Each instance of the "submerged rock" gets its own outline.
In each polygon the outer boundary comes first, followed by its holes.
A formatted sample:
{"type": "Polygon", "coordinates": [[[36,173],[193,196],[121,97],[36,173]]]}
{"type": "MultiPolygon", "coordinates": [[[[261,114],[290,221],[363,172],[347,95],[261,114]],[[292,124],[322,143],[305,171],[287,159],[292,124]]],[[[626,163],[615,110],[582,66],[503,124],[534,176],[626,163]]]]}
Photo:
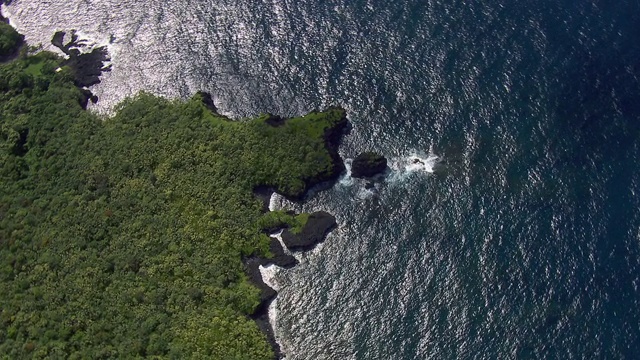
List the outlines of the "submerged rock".
{"type": "Polygon", "coordinates": [[[306,251],[311,249],[324,240],[328,233],[334,229],[337,225],[335,218],[331,214],[321,211],[310,214],[306,223],[302,228],[299,233],[294,233],[289,229],[283,230],[282,235],[283,242],[290,251],[306,251]]]}
{"type": "Polygon", "coordinates": [[[357,178],[372,177],[385,171],[387,167],[387,159],[380,155],[374,152],[365,152],[358,155],[353,161],[351,171],[351,176],[357,178]]]}

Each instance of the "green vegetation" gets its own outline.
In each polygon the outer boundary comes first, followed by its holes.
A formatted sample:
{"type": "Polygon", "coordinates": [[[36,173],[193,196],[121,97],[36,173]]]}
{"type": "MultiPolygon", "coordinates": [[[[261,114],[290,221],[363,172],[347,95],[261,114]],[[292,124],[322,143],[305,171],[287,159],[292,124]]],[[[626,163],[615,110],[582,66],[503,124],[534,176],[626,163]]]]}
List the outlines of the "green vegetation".
{"type": "Polygon", "coordinates": [[[286,211],[270,211],[262,216],[258,221],[258,227],[264,230],[274,230],[280,228],[289,228],[292,233],[299,234],[308,221],[310,214],[306,213],[298,214],[292,214],[286,211]]]}
{"type": "Polygon", "coordinates": [[[358,160],[369,166],[373,166],[381,162],[385,161],[383,156],[380,155],[374,152],[365,152],[357,156],[358,160]]]}
{"type": "Polygon", "coordinates": [[[276,128],[264,123],[264,118],[234,122],[211,113],[197,96],[188,101],[171,101],[143,93],[121,104],[112,118],[103,119],[81,108],[82,93],[73,84],[72,72],[67,67],[55,72],[61,63],[54,55],[44,53],[0,65],[0,289],[0,358],[58,358],[81,359],[150,357],[155,358],[269,359],[274,353],[255,323],[247,317],[258,305],[258,290],[248,282],[241,259],[251,254],[268,256],[268,238],[262,232],[265,224],[283,221],[295,227],[304,225],[304,216],[293,217],[284,213],[261,214],[261,204],[251,192],[258,185],[268,185],[287,195],[297,197],[305,190],[304,180],[335,171],[322,137],[324,130],[340,122],[344,111],[336,109],[293,119],[276,128]]]}
{"type": "Polygon", "coordinates": [[[353,160],[351,170],[351,177],[371,177],[383,172],[384,172],[387,166],[387,160],[382,156],[376,153],[372,152],[365,152],[360,154],[353,160]]]}
{"type": "Polygon", "coordinates": [[[292,234],[299,234],[301,233],[303,228],[306,224],[309,218],[310,214],[306,213],[302,213],[295,216],[295,221],[293,225],[290,230],[292,234]]]}
{"type": "Polygon", "coordinates": [[[0,20],[0,58],[4,58],[16,54],[19,48],[22,44],[25,38],[20,34],[12,27],[8,24],[0,20]]]}

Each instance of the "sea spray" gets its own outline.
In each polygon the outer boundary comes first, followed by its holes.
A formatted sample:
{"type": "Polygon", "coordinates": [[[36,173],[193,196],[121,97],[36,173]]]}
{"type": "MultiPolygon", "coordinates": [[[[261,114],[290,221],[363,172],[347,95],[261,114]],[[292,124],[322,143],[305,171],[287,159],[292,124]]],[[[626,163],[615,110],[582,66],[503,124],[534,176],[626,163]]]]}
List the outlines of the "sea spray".
{"type": "Polygon", "coordinates": [[[347,187],[351,186],[354,184],[354,180],[351,175],[351,171],[353,160],[352,158],[348,158],[344,160],[344,162],[346,170],[344,174],[339,178],[338,182],[340,186],[347,187]]]}
{"type": "Polygon", "coordinates": [[[278,268],[275,264],[271,264],[267,266],[260,265],[259,268],[264,283],[276,291],[278,291],[279,287],[275,277],[278,268]]]}
{"type": "Polygon", "coordinates": [[[431,174],[435,172],[436,164],[442,160],[439,156],[432,153],[426,154],[415,152],[408,156],[404,156],[396,158],[391,158],[389,166],[391,170],[387,180],[388,183],[401,183],[408,179],[411,176],[415,174],[431,174]]]}

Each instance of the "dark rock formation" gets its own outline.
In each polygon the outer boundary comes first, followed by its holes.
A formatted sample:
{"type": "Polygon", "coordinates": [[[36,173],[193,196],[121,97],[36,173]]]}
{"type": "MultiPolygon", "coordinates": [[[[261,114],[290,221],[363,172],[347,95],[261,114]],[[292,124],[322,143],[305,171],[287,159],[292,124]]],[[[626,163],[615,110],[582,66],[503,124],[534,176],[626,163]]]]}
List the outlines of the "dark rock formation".
{"type": "Polygon", "coordinates": [[[255,321],[260,329],[266,334],[267,340],[270,344],[276,356],[276,359],[280,359],[282,356],[280,348],[275,339],[274,333],[269,321],[268,312],[269,305],[277,293],[263,281],[259,268],[259,266],[263,264],[264,259],[253,257],[245,261],[246,271],[250,281],[260,290],[260,303],[253,313],[250,317],[255,321]]]}
{"type": "Polygon", "coordinates": [[[261,292],[261,301],[270,301],[275,295],[275,291],[265,284],[262,278],[259,270],[259,266],[267,266],[273,264],[285,268],[290,268],[298,264],[297,260],[292,256],[286,253],[277,239],[271,239],[270,246],[270,251],[273,256],[272,258],[254,257],[246,258],[245,263],[247,273],[251,281],[254,282],[261,292]]]}
{"type": "Polygon", "coordinates": [[[88,87],[100,83],[100,77],[104,71],[110,71],[110,66],[105,66],[105,62],[110,60],[106,47],[96,47],[91,52],[83,53],[78,49],[86,45],[81,41],[79,41],[76,32],[71,30],[71,38],[65,45],[64,40],[66,32],[62,31],[57,31],[50,42],[69,57],[63,64],[70,67],[73,71],[75,84],[79,87],[88,87]]]}
{"type": "Polygon", "coordinates": [[[265,283],[261,275],[259,267],[273,264],[285,268],[290,268],[298,264],[297,260],[292,256],[286,253],[280,243],[277,239],[271,239],[270,246],[270,251],[273,256],[272,258],[250,257],[244,261],[247,274],[250,280],[260,291],[260,303],[253,313],[250,317],[256,322],[258,326],[266,335],[267,339],[275,353],[276,359],[280,359],[282,355],[280,348],[275,339],[274,333],[269,321],[268,310],[270,304],[277,294],[274,290],[265,283]]]}
{"type": "Polygon", "coordinates": [[[294,234],[288,229],[283,230],[282,235],[283,242],[290,251],[306,251],[311,249],[324,240],[327,234],[337,226],[335,218],[331,214],[321,211],[310,214],[307,222],[298,234],[294,234]]]}
{"type": "MultiPolygon", "coordinates": [[[[273,264],[286,268],[294,267],[298,263],[295,258],[285,253],[279,241],[272,239],[270,245],[270,252],[274,255],[271,259],[256,257],[252,257],[245,260],[246,271],[250,280],[260,291],[260,303],[251,317],[265,334],[274,351],[277,360],[282,358],[281,350],[275,339],[268,317],[268,309],[271,302],[277,293],[263,282],[258,266],[273,264]]],[[[350,125],[344,114],[344,110],[340,109],[342,113],[341,119],[331,127],[325,130],[323,137],[327,150],[332,160],[332,167],[314,177],[303,179],[306,187],[298,194],[281,194],[293,201],[302,200],[312,188],[328,187],[334,183],[345,169],[344,164],[338,153],[338,147],[342,137],[349,130],[350,125]]],[[[302,251],[311,249],[317,244],[323,241],[328,233],[337,226],[335,218],[327,212],[317,212],[310,215],[300,233],[294,234],[288,229],[284,229],[282,233],[283,241],[290,251],[302,251]]],[[[254,195],[263,202],[263,211],[268,211],[269,200],[275,189],[269,186],[259,186],[253,189],[254,195]]],[[[264,121],[271,126],[282,126],[288,120],[277,116],[271,115],[264,121]]],[[[208,94],[202,93],[204,104],[212,111],[217,114],[217,109],[208,94]]],[[[279,229],[263,229],[268,233],[274,232],[279,229]]]]}
{"type": "Polygon", "coordinates": [[[286,268],[290,268],[298,264],[298,261],[292,256],[286,253],[285,252],[280,242],[276,239],[272,239],[270,245],[270,251],[272,255],[273,253],[273,258],[267,259],[261,259],[263,266],[274,264],[281,267],[286,268]]]}
{"type": "Polygon", "coordinates": [[[198,91],[195,96],[200,96],[202,99],[203,104],[212,112],[216,114],[218,113],[218,110],[213,101],[211,94],[208,93],[203,91],[198,91]]]}
{"type": "MultiPolygon", "coordinates": [[[[259,268],[260,265],[264,265],[264,259],[256,257],[246,259],[245,266],[246,264],[247,274],[249,278],[260,291],[260,299],[261,303],[269,301],[275,297],[276,292],[263,281],[259,268]]],[[[258,311],[256,309],[256,314],[258,311]]]]}
{"type": "Polygon", "coordinates": [[[270,187],[266,186],[259,186],[253,189],[253,191],[254,196],[255,196],[261,201],[263,205],[262,207],[262,211],[265,212],[269,211],[269,206],[271,197],[274,192],[274,189],[270,187]]]}
{"type": "Polygon", "coordinates": [[[274,353],[274,359],[282,359],[283,355],[279,345],[276,340],[273,330],[271,326],[270,321],[268,314],[268,306],[270,302],[263,303],[267,305],[266,306],[263,312],[257,313],[249,317],[255,321],[259,329],[266,335],[267,341],[270,345],[274,353]]]}
{"type": "Polygon", "coordinates": [[[281,117],[276,115],[268,114],[268,118],[264,121],[269,125],[274,127],[278,127],[281,126],[285,124],[285,119],[281,117]]]}
{"type": "Polygon", "coordinates": [[[365,152],[358,155],[353,161],[351,171],[351,177],[361,178],[372,177],[385,171],[387,167],[387,159],[380,155],[376,153],[372,152],[365,152]]]}
{"type": "Polygon", "coordinates": [[[91,91],[87,89],[81,88],[82,98],[80,101],[80,106],[81,104],[82,108],[86,110],[89,102],[90,101],[95,104],[98,100],[98,97],[91,92],[91,91]]]}
{"type": "MultiPolygon", "coordinates": [[[[269,287],[262,278],[259,267],[274,264],[284,268],[290,268],[298,264],[297,260],[293,256],[286,254],[278,239],[271,239],[270,248],[273,258],[250,257],[244,260],[246,271],[250,281],[260,290],[260,303],[251,316],[261,330],[266,334],[268,342],[271,344],[277,359],[282,358],[281,350],[275,339],[274,333],[269,321],[268,314],[268,309],[271,302],[277,294],[276,291],[269,287]]],[[[325,239],[326,235],[337,226],[335,218],[327,212],[317,212],[309,215],[307,222],[303,227],[300,233],[296,234],[291,233],[288,228],[283,230],[282,236],[286,246],[292,251],[297,251],[308,250],[312,248],[317,244],[325,239]]]]}

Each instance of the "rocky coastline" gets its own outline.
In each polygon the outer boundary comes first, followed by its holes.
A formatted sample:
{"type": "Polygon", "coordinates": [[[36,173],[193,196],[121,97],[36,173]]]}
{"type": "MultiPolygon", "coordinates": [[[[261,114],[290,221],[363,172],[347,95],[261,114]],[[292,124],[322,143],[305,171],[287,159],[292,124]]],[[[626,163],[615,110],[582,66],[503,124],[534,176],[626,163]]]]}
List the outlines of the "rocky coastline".
{"type": "MultiPolygon", "coordinates": [[[[249,257],[244,260],[245,268],[248,278],[260,291],[260,304],[250,316],[264,333],[275,354],[275,359],[281,359],[283,355],[269,320],[268,311],[270,305],[277,295],[277,292],[265,283],[260,272],[260,266],[276,265],[288,269],[298,264],[297,260],[292,256],[286,253],[279,240],[271,236],[270,245],[270,251],[273,257],[269,258],[254,256],[249,257]]],[[[350,129],[350,124],[344,114],[339,122],[330,128],[326,129],[323,135],[326,147],[332,159],[332,165],[330,169],[313,177],[304,179],[305,186],[303,192],[292,194],[280,194],[292,201],[300,201],[313,192],[331,187],[346,169],[343,160],[338,153],[338,147],[342,138],[350,129]]],[[[310,214],[306,222],[297,233],[286,226],[270,229],[264,229],[264,233],[271,234],[281,231],[282,241],[290,252],[296,252],[309,251],[324,240],[329,233],[338,226],[335,217],[325,211],[319,211],[310,214]]],[[[254,189],[254,195],[263,202],[263,212],[269,211],[269,202],[271,197],[276,191],[270,186],[259,186],[254,189]]],[[[266,122],[273,127],[281,126],[288,120],[274,115],[269,115],[266,122]]],[[[210,96],[205,93],[200,93],[205,104],[212,111],[217,110],[210,96]]]]}
{"type": "MultiPolygon", "coordinates": [[[[270,251],[273,257],[269,258],[254,256],[244,259],[245,269],[250,282],[260,290],[260,304],[250,316],[257,324],[260,329],[265,333],[277,359],[281,359],[283,354],[277,341],[269,320],[268,311],[271,303],[277,295],[276,291],[264,282],[259,266],[265,266],[275,265],[287,269],[294,267],[299,262],[291,255],[287,254],[278,239],[271,237],[270,242],[270,251]]],[[[309,251],[324,240],[329,233],[337,227],[336,219],[327,212],[320,211],[309,214],[309,218],[299,233],[294,233],[288,228],[283,228],[281,233],[282,239],[288,250],[292,252],[309,251]]]]}
{"type": "Polygon", "coordinates": [[[105,46],[96,47],[89,52],[82,52],[78,49],[83,48],[84,44],[78,37],[73,29],[70,33],[70,38],[65,44],[65,37],[67,33],[63,31],[57,31],[53,36],[51,42],[54,46],[61,50],[67,56],[62,65],[70,67],[73,73],[75,85],[82,89],[83,97],[81,101],[82,107],[86,109],[89,101],[95,104],[99,98],[86,88],[101,82],[100,77],[102,73],[111,70],[110,65],[104,65],[111,59],[105,46]]]}
{"type": "MultiPolygon", "coordinates": [[[[95,102],[99,100],[86,88],[100,82],[100,76],[111,69],[104,64],[110,60],[105,47],[97,47],[88,52],[83,52],[79,49],[85,46],[74,31],[70,31],[70,38],[66,38],[66,32],[58,31],[50,42],[68,56],[61,65],[70,67],[73,75],[74,85],[81,89],[84,99],[79,102],[85,110],[89,101],[95,102]]],[[[272,256],[269,258],[254,256],[244,259],[246,273],[251,282],[260,290],[260,303],[250,317],[266,335],[275,355],[279,359],[282,355],[273,333],[268,317],[268,308],[277,293],[263,281],[260,271],[260,266],[277,265],[284,268],[291,268],[299,262],[286,251],[278,240],[271,238],[269,249],[272,256]]],[[[325,147],[331,159],[331,165],[316,175],[303,179],[304,185],[302,189],[283,195],[294,201],[300,201],[312,191],[332,186],[345,169],[344,164],[338,153],[338,147],[343,134],[350,128],[343,109],[333,108],[340,111],[339,121],[332,121],[330,126],[326,127],[322,136],[325,147]]],[[[311,213],[298,232],[282,227],[285,244],[289,244],[290,251],[306,251],[323,241],[328,233],[337,226],[335,218],[326,212],[311,213]]],[[[268,200],[275,190],[268,187],[259,187],[253,192],[266,202],[264,211],[268,211],[268,200]]],[[[210,95],[206,93],[200,93],[204,105],[218,116],[225,117],[219,114],[210,95]]],[[[272,126],[280,126],[289,120],[271,115],[267,123],[272,126]]],[[[270,233],[273,229],[264,229],[270,233]]],[[[0,22],[5,19],[0,16],[0,22]]]]}
{"type": "MultiPolygon", "coordinates": [[[[325,147],[331,158],[331,166],[324,171],[312,177],[302,179],[304,183],[303,189],[296,193],[282,193],[283,196],[292,201],[301,201],[307,196],[315,191],[320,191],[329,188],[335,184],[341,174],[345,172],[346,168],[343,161],[338,152],[339,145],[343,136],[349,133],[351,129],[351,125],[346,116],[346,111],[340,107],[329,107],[324,111],[334,110],[338,110],[343,114],[338,122],[331,127],[324,130],[323,136],[325,147]]],[[[281,126],[288,120],[269,114],[269,120],[272,126],[281,126]]],[[[312,114],[317,112],[315,109],[308,114],[312,114]]],[[[275,189],[266,187],[274,193],[275,189]]]]}

